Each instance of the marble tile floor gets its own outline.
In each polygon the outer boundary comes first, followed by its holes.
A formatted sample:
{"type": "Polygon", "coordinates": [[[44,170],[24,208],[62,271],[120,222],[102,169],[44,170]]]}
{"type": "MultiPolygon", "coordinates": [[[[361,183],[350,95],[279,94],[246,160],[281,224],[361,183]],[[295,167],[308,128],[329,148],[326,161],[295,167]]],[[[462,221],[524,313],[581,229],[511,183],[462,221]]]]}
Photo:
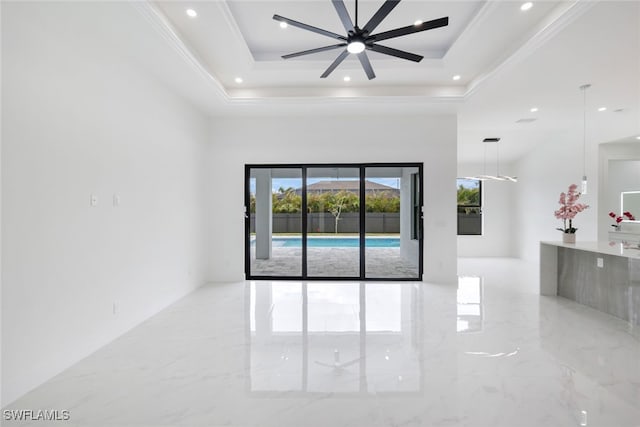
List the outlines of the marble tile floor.
{"type": "MultiPolygon", "coordinates": [[[[534,275],[517,259],[462,260],[459,266],[460,278],[457,285],[414,282],[244,282],[206,286],[192,293],[4,409],[69,409],[71,420],[50,425],[81,426],[265,426],[289,427],[364,426],[604,426],[611,427],[640,426],[640,334],[628,323],[563,298],[538,296],[534,275]]],[[[3,425],[47,426],[43,421],[21,423],[4,421],[3,425]]]]}
{"type": "MultiPolygon", "coordinates": [[[[359,277],[359,248],[337,248],[323,247],[321,248],[308,248],[307,260],[308,274],[315,277],[331,276],[338,277],[359,277]]],[[[380,248],[376,247],[366,249],[366,271],[367,277],[384,278],[418,278],[417,261],[414,265],[401,257],[399,248],[380,248]]],[[[301,262],[302,252],[301,248],[273,247],[272,257],[267,260],[256,259],[253,248],[251,256],[251,271],[254,276],[301,276],[301,262]]]]}

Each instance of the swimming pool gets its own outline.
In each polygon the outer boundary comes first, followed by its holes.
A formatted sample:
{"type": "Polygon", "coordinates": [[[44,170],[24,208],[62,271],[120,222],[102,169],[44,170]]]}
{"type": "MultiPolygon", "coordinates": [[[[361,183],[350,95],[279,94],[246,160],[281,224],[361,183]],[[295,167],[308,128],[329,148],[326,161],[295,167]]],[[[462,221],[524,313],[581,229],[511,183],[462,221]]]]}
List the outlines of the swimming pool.
{"type": "MultiPolygon", "coordinates": [[[[359,237],[307,237],[307,247],[359,247],[359,237]]],[[[374,238],[366,238],[365,246],[368,248],[374,247],[387,248],[400,247],[400,239],[392,237],[376,237],[374,238]]],[[[301,247],[301,237],[273,237],[273,247],[301,247]]]]}

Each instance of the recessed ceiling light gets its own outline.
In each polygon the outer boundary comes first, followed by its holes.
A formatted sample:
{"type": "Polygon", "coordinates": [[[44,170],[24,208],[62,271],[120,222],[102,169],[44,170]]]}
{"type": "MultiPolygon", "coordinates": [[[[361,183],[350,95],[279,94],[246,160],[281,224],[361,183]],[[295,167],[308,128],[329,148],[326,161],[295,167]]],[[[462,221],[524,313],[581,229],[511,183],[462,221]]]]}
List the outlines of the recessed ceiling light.
{"type": "Polygon", "coordinates": [[[243,79],[240,77],[236,77],[235,80],[235,82],[239,84],[243,82],[243,79]]]}
{"type": "Polygon", "coordinates": [[[419,26],[423,24],[423,21],[421,20],[417,20],[414,22],[414,26],[419,26]]]}
{"type": "Polygon", "coordinates": [[[522,11],[526,11],[532,8],[533,4],[532,2],[527,2],[523,4],[522,4],[520,8],[522,11]]]}
{"type": "Polygon", "coordinates": [[[533,113],[538,111],[538,108],[537,107],[533,107],[530,109],[530,113],[531,112],[533,113]]]}
{"type": "Polygon", "coordinates": [[[350,76],[344,76],[343,80],[346,82],[352,81],[351,80],[350,76]]]}
{"type": "Polygon", "coordinates": [[[187,9],[186,12],[187,16],[194,18],[198,15],[196,11],[192,9],[187,9]]]}
{"type": "Polygon", "coordinates": [[[288,27],[288,24],[285,22],[280,22],[280,28],[283,28],[284,29],[288,27]]]}
{"type": "Polygon", "coordinates": [[[461,76],[459,75],[455,75],[451,78],[455,81],[457,81],[461,79],[461,76]]]}
{"type": "Polygon", "coordinates": [[[601,107],[597,109],[599,110],[597,111],[602,112],[607,110],[607,108],[605,107],[601,107]]]}

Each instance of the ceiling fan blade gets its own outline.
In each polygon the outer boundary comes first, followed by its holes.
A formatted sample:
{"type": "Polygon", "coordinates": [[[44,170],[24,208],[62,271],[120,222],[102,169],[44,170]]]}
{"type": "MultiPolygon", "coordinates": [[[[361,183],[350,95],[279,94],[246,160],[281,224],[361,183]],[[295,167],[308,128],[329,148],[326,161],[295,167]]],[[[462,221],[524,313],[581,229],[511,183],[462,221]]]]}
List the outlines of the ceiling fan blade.
{"type": "Polygon", "coordinates": [[[372,35],[367,38],[367,41],[371,41],[375,42],[419,32],[437,28],[443,27],[448,25],[448,17],[441,18],[426,22],[419,25],[412,25],[372,35]]]}
{"type": "Polygon", "coordinates": [[[363,28],[364,31],[370,34],[393,9],[399,4],[400,0],[386,0],[384,4],[380,8],[363,28]]]}
{"type": "Polygon", "coordinates": [[[339,40],[346,41],[347,39],[346,37],[335,33],[312,26],[275,14],[273,17],[274,20],[287,23],[289,25],[296,27],[339,40]]]}
{"type": "Polygon", "coordinates": [[[373,80],[376,76],[373,70],[370,62],[366,53],[366,52],[363,51],[357,55],[366,74],[369,80],[373,80]]]}
{"type": "Polygon", "coordinates": [[[346,48],[336,59],[327,69],[321,76],[321,78],[325,78],[329,76],[333,71],[349,54],[349,53],[346,48]]]}
{"type": "Polygon", "coordinates": [[[380,53],[416,62],[420,62],[424,57],[422,56],[404,51],[377,44],[373,44],[373,45],[367,48],[371,50],[380,53]]]}
{"type": "Polygon", "coordinates": [[[347,46],[346,42],[340,44],[327,46],[308,50],[293,53],[285,55],[282,56],[283,59],[288,59],[309,54],[312,54],[335,49],[347,46]]]}
{"type": "Polygon", "coordinates": [[[332,0],[332,2],[346,31],[348,32],[354,30],[354,26],[352,21],[349,15],[343,0],[332,0]]]}

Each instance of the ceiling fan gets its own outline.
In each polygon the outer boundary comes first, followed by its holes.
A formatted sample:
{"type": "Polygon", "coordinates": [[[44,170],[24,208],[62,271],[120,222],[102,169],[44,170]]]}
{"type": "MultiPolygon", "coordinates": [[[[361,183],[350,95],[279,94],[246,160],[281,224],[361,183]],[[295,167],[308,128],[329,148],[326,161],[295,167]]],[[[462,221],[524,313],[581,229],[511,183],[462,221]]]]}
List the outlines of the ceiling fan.
{"type": "Polygon", "coordinates": [[[381,45],[377,42],[428,30],[448,26],[448,17],[441,18],[425,22],[419,21],[412,25],[378,33],[372,33],[376,28],[398,4],[401,0],[386,0],[369,21],[361,29],[358,25],[358,0],[355,1],[355,25],[352,21],[343,0],[331,0],[344,27],[347,32],[345,36],[309,25],[275,14],[272,19],[286,24],[339,40],[341,43],[298,52],[282,56],[283,59],[287,59],[336,49],[345,48],[320,77],[327,78],[349,54],[356,54],[369,80],[376,77],[366,52],[368,50],[416,62],[421,62],[423,56],[381,45]]]}

